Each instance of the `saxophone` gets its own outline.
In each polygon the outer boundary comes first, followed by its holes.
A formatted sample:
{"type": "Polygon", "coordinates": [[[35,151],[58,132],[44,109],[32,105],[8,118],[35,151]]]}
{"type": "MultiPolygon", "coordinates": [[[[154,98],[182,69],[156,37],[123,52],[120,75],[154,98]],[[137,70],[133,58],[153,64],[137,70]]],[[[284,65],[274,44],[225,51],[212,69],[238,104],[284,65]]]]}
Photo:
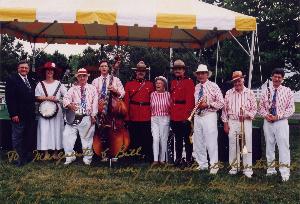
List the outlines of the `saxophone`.
{"type": "Polygon", "coordinates": [[[203,95],[197,102],[190,115],[187,120],[190,122],[191,126],[191,132],[189,136],[190,142],[191,143],[193,143],[192,138],[194,131],[194,127],[193,122],[194,116],[198,110],[198,107],[201,103],[206,102],[207,102],[207,97],[203,95]]]}

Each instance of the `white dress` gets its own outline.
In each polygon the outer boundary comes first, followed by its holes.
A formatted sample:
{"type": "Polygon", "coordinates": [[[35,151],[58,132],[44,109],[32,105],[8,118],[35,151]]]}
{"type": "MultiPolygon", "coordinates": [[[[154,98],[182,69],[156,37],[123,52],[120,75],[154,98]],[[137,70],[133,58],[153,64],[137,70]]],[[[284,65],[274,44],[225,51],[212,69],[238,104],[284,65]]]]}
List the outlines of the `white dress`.
{"type": "MultiPolygon", "coordinates": [[[[40,116],[38,116],[37,138],[37,150],[59,150],[63,148],[62,141],[62,135],[64,127],[64,123],[62,110],[61,105],[59,105],[59,109],[57,115],[54,117],[50,119],[46,119],[40,116]]],[[[43,81],[48,94],[48,96],[53,96],[54,93],[57,87],[58,87],[59,81],[55,80],[52,84],[48,84],[44,81],[43,81]]],[[[66,87],[62,84],[59,90],[56,95],[56,99],[60,99],[66,94],[67,90],[66,87]]],[[[38,83],[35,90],[35,96],[45,96],[41,83],[38,83]]]]}

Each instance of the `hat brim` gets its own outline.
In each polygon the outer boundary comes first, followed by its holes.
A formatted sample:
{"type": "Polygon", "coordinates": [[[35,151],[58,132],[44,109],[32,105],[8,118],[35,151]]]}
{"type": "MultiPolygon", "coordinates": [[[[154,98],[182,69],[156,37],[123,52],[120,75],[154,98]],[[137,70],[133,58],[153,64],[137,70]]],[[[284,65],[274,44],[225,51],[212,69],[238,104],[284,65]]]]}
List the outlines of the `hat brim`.
{"type": "Polygon", "coordinates": [[[209,79],[212,75],[212,71],[195,71],[194,74],[194,76],[197,76],[197,73],[202,72],[208,72],[208,77],[209,79]]]}
{"type": "Polygon", "coordinates": [[[241,76],[236,78],[229,81],[229,82],[233,83],[235,81],[239,79],[247,77],[245,76],[247,75],[243,75],[241,76]]]}
{"type": "Polygon", "coordinates": [[[85,74],[79,73],[81,74],[75,74],[75,77],[78,77],[80,75],[85,75],[89,77],[91,75],[89,74],[85,74]]]}
{"type": "Polygon", "coordinates": [[[147,71],[147,67],[137,67],[135,68],[132,69],[136,71],[142,70],[143,71],[147,71]]]}
{"type": "Polygon", "coordinates": [[[175,69],[183,69],[181,68],[186,69],[186,66],[184,65],[176,65],[178,66],[174,66],[172,67],[173,71],[175,69]]]}

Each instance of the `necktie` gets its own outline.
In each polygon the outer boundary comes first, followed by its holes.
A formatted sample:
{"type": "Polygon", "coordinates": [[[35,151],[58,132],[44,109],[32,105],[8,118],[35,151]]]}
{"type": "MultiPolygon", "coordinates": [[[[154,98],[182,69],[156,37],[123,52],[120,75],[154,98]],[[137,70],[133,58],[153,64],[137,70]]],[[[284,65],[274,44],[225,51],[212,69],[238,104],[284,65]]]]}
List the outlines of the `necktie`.
{"type": "Polygon", "coordinates": [[[106,76],[105,78],[104,76],[103,81],[101,92],[100,98],[103,99],[105,98],[106,94],[106,76]]]}
{"type": "Polygon", "coordinates": [[[270,113],[275,116],[276,115],[277,115],[276,105],[276,101],[277,89],[275,89],[274,94],[272,100],[272,104],[270,109],[270,113]]]}
{"type": "Polygon", "coordinates": [[[200,89],[198,95],[198,102],[199,100],[203,95],[203,85],[200,85],[200,89]]]}
{"type": "Polygon", "coordinates": [[[29,82],[27,78],[28,77],[24,77],[24,81],[26,86],[30,89],[31,89],[30,83],[29,82]]]}
{"type": "Polygon", "coordinates": [[[85,86],[82,86],[80,87],[81,91],[81,107],[85,113],[86,110],[86,91],[84,87],[85,86]]]}

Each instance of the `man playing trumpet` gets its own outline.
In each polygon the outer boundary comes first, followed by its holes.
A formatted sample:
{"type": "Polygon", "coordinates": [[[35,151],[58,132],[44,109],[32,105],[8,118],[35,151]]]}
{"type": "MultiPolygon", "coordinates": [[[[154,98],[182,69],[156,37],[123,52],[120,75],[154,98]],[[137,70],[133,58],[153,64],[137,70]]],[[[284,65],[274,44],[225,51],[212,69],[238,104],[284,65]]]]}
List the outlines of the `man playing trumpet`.
{"type": "Polygon", "coordinates": [[[222,111],[222,120],[224,123],[224,130],[227,135],[228,133],[229,141],[229,162],[231,166],[231,170],[228,173],[232,175],[237,174],[240,164],[240,160],[239,156],[242,155],[243,161],[243,174],[250,179],[253,173],[252,168],[252,121],[256,115],[257,109],[257,104],[256,99],[253,92],[249,89],[244,86],[244,76],[241,71],[236,71],[232,73],[232,78],[231,82],[235,85],[232,89],[228,90],[225,96],[225,103],[224,107],[222,111]],[[240,136],[244,136],[245,141],[243,145],[237,144],[237,141],[241,141],[236,138],[240,136]]]}
{"type": "Polygon", "coordinates": [[[218,144],[217,137],[218,139],[217,119],[217,111],[223,107],[224,103],[223,96],[220,89],[217,84],[208,80],[212,73],[208,70],[206,65],[200,64],[197,69],[195,73],[197,79],[200,83],[196,85],[194,94],[195,98],[195,103],[197,107],[194,120],[194,134],[193,139],[195,156],[196,160],[199,165],[200,170],[208,169],[207,150],[210,160],[210,174],[216,174],[218,170],[218,144]]]}

